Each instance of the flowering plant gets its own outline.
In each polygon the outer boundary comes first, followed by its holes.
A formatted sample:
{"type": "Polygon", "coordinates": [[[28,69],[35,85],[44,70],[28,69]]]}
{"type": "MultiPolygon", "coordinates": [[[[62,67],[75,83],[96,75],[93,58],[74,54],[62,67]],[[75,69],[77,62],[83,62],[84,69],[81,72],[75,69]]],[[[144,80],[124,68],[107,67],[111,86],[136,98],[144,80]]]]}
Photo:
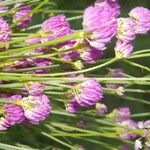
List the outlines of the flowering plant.
{"type": "Polygon", "coordinates": [[[130,10],[126,15],[122,15],[123,6],[119,0],[97,0],[92,4],[83,8],[85,10],[65,10],[59,9],[58,3],[47,0],[17,0],[13,1],[7,0],[0,0],[0,116],[0,121],[1,141],[0,146],[3,149],[40,149],[44,150],[49,149],[58,149],[62,150],[68,149],[79,150],[88,149],[89,142],[94,149],[125,150],[133,149],[138,150],[142,149],[150,150],[150,127],[149,112],[140,110],[138,103],[145,107],[150,105],[146,95],[150,92],[147,87],[150,83],[149,75],[150,69],[147,64],[138,62],[139,59],[146,61],[149,55],[150,49],[139,50],[133,42],[141,37],[147,37],[150,30],[150,10],[146,7],[137,5],[130,10]],[[76,30],[70,21],[78,22],[80,19],[80,24],[76,30]],[[66,17],[66,14],[73,14],[73,17],[66,17]],[[145,98],[139,98],[144,93],[145,98]],[[125,104],[123,100],[129,101],[125,104]],[[41,24],[36,24],[36,22],[41,22],[41,24]]]}

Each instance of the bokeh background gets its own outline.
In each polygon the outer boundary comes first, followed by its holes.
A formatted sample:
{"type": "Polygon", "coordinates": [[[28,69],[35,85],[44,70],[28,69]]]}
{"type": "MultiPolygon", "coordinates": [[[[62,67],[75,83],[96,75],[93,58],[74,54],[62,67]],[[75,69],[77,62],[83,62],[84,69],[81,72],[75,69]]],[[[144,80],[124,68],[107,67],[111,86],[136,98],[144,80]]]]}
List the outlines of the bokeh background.
{"type": "MultiPolygon", "coordinates": [[[[30,147],[35,148],[41,150],[48,150],[53,149],[53,150],[55,149],[51,147],[51,145],[62,148],[65,150],[67,150],[67,148],[60,145],[41,135],[41,132],[46,130],[44,126],[42,125],[46,122],[44,122],[40,124],[41,125],[31,127],[25,126],[16,126],[12,128],[7,132],[1,132],[0,135],[0,143],[5,143],[14,145],[15,144],[19,145],[17,146],[22,146],[24,150],[28,150],[29,148],[30,147]]],[[[131,108],[132,113],[138,113],[149,112],[150,110],[150,109],[149,105],[144,104],[133,101],[126,100],[121,97],[114,96],[107,94],[104,99],[104,103],[108,106],[108,110],[111,111],[115,108],[118,107],[123,106],[127,106],[131,108]]],[[[53,0],[53,2],[55,2],[57,6],[54,7],[54,9],[65,10],[83,10],[90,5],[94,3],[94,0],[53,0]]],[[[150,8],[150,0],[120,0],[121,8],[121,17],[128,17],[128,12],[134,7],[139,6],[143,6],[149,8],[150,8]]],[[[124,69],[126,74],[129,74],[136,77],[142,77],[148,74],[144,71],[138,68],[133,67],[125,63],[121,62],[108,66],[111,68],[122,68],[124,69]]],[[[150,34],[142,36],[137,36],[136,40],[133,42],[135,47],[134,50],[136,51],[150,48],[150,34]]],[[[84,146],[86,150],[103,150],[105,149],[97,145],[82,141],[76,139],[76,143],[84,146]]],[[[50,15],[52,15],[51,11],[50,13],[45,14],[41,13],[34,16],[32,25],[38,24],[40,23],[50,15]]],[[[108,46],[108,47],[104,56],[104,58],[110,58],[114,56],[114,52],[115,38],[108,46]]],[[[82,19],[77,19],[79,20],[74,20],[70,21],[72,28],[77,30],[82,29],[82,19]]],[[[127,96],[129,96],[139,98],[146,100],[150,100],[150,95],[146,94],[136,93],[137,94],[132,93],[128,93],[127,96]]],[[[134,60],[132,61],[137,62],[146,66],[149,66],[150,62],[148,58],[144,58],[142,59],[134,60]]],[[[95,75],[103,75],[107,74],[108,70],[106,69],[101,69],[94,72],[95,75]]],[[[142,86],[138,85],[137,85],[132,88],[143,89],[149,89],[149,87],[142,86]]],[[[67,17],[72,17],[80,15],[81,14],[73,14],[65,13],[67,17]]],[[[58,116],[53,115],[48,118],[47,122],[53,120],[53,118],[57,117],[58,116]]],[[[0,149],[12,150],[12,148],[6,147],[2,147],[4,146],[0,145],[0,149]]],[[[145,117],[141,119],[149,119],[150,117],[145,117]]],[[[100,141],[104,140],[101,138],[99,138],[100,141]]],[[[114,142],[116,141],[109,141],[109,143],[114,142]]],[[[135,118],[136,121],[140,118],[135,118]]],[[[56,149],[55,150],[59,150],[59,148],[54,148],[56,149]]],[[[49,10],[52,9],[51,7],[49,10]]],[[[65,120],[62,121],[65,122],[65,120]]]]}

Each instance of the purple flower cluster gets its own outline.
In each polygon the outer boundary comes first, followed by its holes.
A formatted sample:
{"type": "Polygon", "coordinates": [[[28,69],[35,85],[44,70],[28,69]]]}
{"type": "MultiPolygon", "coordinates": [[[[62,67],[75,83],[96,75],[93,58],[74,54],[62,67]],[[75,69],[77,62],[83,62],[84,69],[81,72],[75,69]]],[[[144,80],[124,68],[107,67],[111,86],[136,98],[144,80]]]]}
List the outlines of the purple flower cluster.
{"type": "Polygon", "coordinates": [[[92,47],[98,48],[97,49],[102,51],[106,49],[106,45],[112,38],[116,33],[117,27],[116,13],[110,6],[110,9],[107,9],[109,8],[104,6],[98,5],[94,6],[91,6],[85,9],[84,13],[83,22],[83,28],[85,32],[87,32],[91,33],[91,35],[90,37],[86,39],[92,47]]]}
{"type": "Polygon", "coordinates": [[[32,20],[32,15],[30,15],[26,17],[25,17],[29,12],[30,14],[31,10],[30,6],[27,6],[22,2],[17,4],[16,3],[15,8],[20,7],[18,11],[14,14],[13,18],[13,22],[17,22],[17,25],[22,28],[26,28],[28,25],[32,20]]]}
{"type": "Polygon", "coordinates": [[[139,136],[132,131],[136,130],[138,128],[138,124],[133,120],[132,121],[131,116],[130,109],[127,107],[120,107],[122,108],[115,109],[111,112],[113,113],[108,114],[107,116],[113,119],[113,121],[114,121],[119,125],[117,131],[121,139],[128,140],[134,140],[139,136]]]}
{"type": "Polygon", "coordinates": [[[116,57],[119,58],[129,57],[133,50],[133,46],[131,42],[136,38],[136,34],[146,34],[150,29],[150,10],[146,8],[142,7],[134,7],[129,13],[130,18],[118,18],[117,20],[118,26],[117,30],[117,34],[116,36],[118,40],[117,40],[115,49],[116,57]]]}
{"type": "Polygon", "coordinates": [[[16,124],[19,124],[23,122],[28,122],[32,124],[39,124],[39,123],[47,118],[51,110],[51,104],[49,98],[45,95],[43,93],[44,87],[42,84],[35,82],[29,82],[28,86],[27,84],[26,87],[29,95],[27,96],[29,97],[22,97],[22,95],[13,94],[9,96],[3,96],[3,98],[7,98],[8,100],[13,102],[7,103],[3,105],[3,117],[0,118],[0,130],[5,130],[10,127],[16,124]]]}
{"type": "Polygon", "coordinates": [[[74,85],[71,91],[68,91],[70,99],[69,103],[66,104],[66,110],[71,113],[73,113],[77,111],[79,109],[83,107],[88,107],[94,105],[102,100],[103,96],[103,93],[101,85],[94,79],[92,78],[90,78],[86,80],[81,83],[74,85]]]}

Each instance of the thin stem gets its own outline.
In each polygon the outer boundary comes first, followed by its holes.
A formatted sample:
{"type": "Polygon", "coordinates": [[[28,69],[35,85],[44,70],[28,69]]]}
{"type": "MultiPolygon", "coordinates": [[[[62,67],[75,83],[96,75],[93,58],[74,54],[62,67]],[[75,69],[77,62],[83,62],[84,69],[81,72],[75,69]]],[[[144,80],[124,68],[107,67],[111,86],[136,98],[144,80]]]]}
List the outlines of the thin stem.
{"type": "Polygon", "coordinates": [[[150,52],[150,49],[146,49],[144,50],[140,50],[133,53],[134,54],[138,54],[150,52]]]}
{"type": "Polygon", "coordinates": [[[150,72],[150,68],[147,67],[134,62],[127,60],[125,60],[125,62],[133,66],[140,68],[149,72],[150,72]]]}
{"type": "Polygon", "coordinates": [[[53,77],[55,76],[59,76],[73,74],[78,74],[88,72],[93,71],[97,69],[99,69],[106,66],[111,64],[115,62],[117,59],[115,58],[105,63],[95,66],[90,68],[77,71],[66,72],[62,73],[56,73],[48,74],[53,77]]]}
{"type": "Polygon", "coordinates": [[[0,52],[0,55],[6,55],[12,53],[16,53],[18,52],[27,50],[30,51],[34,50],[36,48],[42,47],[46,46],[55,45],[59,43],[67,41],[72,39],[79,38],[83,38],[89,36],[89,33],[85,33],[81,31],[79,32],[78,32],[64,36],[50,41],[39,44],[37,44],[21,48],[9,50],[2,52],[0,52]]]}
{"type": "MultiPolygon", "coordinates": [[[[44,13],[64,13],[77,14],[82,14],[83,12],[83,10],[45,10],[44,13]]],[[[41,9],[41,11],[42,11],[42,10],[41,9]]]]}

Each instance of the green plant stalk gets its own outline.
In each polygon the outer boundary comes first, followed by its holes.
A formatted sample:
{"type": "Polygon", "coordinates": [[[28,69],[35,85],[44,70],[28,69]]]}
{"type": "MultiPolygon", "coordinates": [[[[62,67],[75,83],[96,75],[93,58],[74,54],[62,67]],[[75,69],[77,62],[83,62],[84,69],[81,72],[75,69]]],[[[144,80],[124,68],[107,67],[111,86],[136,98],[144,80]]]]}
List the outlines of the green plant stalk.
{"type": "MultiPolygon", "coordinates": [[[[83,14],[83,10],[54,10],[50,9],[52,10],[45,10],[44,13],[64,13],[77,14],[83,14]]],[[[43,11],[42,9],[41,11],[43,11]]]]}
{"type": "MultiPolygon", "coordinates": [[[[133,93],[131,92],[136,93],[150,93],[150,90],[146,90],[136,89],[130,89],[124,88],[125,93],[126,92],[130,92],[133,93]]],[[[118,89],[104,88],[103,86],[103,90],[106,92],[111,92],[115,93],[119,90],[118,89]]]]}
{"type": "Polygon", "coordinates": [[[146,49],[144,50],[140,50],[133,53],[133,55],[138,54],[150,52],[150,49],[146,49]]]}
{"type": "Polygon", "coordinates": [[[150,68],[139,64],[128,60],[125,60],[125,62],[131,65],[139,68],[143,70],[145,70],[149,72],[150,72],[150,68]]]}
{"type": "Polygon", "coordinates": [[[37,44],[21,48],[8,50],[3,52],[0,52],[0,55],[8,55],[6,54],[21,52],[26,50],[31,51],[37,48],[46,46],[55,45],[62,42],[68,41],[72,39],[79,38],[84,38],[89,36],[89,33],[85,33],[81,31],[80,32],[76,32],[72,34],[67,35],[53,40],[40,44],[37,44]]]}
{"type": "Polygon", "coordinates": [[[132,114],[131,117],[135,118],[136,117],[143,117],[150,116],[150,112],[146,112],[146,113],[132,114]]]}
{"type": "Polygon", "coordinates": [[[41,132],[41,134],[46,136],[51,139],[67,147],[72,149],[73,150],[78,150],[76,148],[67,143],[65,143],[65,142],[58,139],[52,136],[52,134],[48,134],[44,132],[41,132]]]}

